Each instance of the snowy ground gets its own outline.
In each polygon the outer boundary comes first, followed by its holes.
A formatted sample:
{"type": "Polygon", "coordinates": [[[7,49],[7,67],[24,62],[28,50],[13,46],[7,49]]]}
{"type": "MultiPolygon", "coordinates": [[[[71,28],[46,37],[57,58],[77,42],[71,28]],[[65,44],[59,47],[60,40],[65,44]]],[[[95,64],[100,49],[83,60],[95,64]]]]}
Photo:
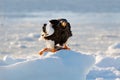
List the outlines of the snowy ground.
{"type": "Polygon", "coordinates": [[[56,14],[56,12],[35,12],[31,13],[10,13],[12,14],[6,13],[1,13],[0,16],[0,47],[0,65],[7,65],[3,62],[6,61],[6,57],[8,59],[8,63],[14,63],[14,60],[13,62],[9,62],[9,56],[11,56],[15,58],[15,62],[22,62],[27,59],[33,59],[37,56],[37,52],[44,47],[44,42],[40,41],[38,41],[39,35],[40,37],[41,26],[45,23],[50,19],[57,18],[66,18],[71,24],[73,33],[73,37],[69,40],[69,45],[73,51],[80,52],[80,53],[92,55],[96,60],[96,62],[94,66],[90,72],[87,76],[87,80],[120,80],[120,13],[82,13],[64,12],[60,12],[56,14]]]}
{"type": "Polygon", "coordinates": [[[94,63],[94,58],[92,56],[84,55],[83,54],[72,51],[68,51],[62,50],[64,51],[60,51],[55,54],[51,53],[49,53],[45,56],[43,57],[39,57],[39,56],[33,59],[26,59],[22,61],[17,59],[15,59],[11,57],[6,57],[3,62],[7,64],[4,65],[1,65],[0,70],[0,80],[35,80],[33,79],[38,80],[86,80],[86,76],[89,71],[93,65],[94,63]]]}

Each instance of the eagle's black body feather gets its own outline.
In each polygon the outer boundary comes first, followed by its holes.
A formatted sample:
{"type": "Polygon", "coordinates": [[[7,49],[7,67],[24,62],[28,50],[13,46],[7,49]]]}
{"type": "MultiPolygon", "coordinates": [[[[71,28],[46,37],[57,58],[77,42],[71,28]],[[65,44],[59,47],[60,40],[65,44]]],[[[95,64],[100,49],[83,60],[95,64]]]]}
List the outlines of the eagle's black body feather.
{"type": "MultiPolygon", "coordinates": [[[[54,41],[56,47],[57,44],[61,45],[59,46],[63,46],[63,44],[65,44],[69,37],[73,36],[72,35],[70,23],[65,19],[60,19],[58,20],[50,20],[50,22],[52,25],[52,27],[54,30],[53,34],[52,34],[43,38],[47,39],[45,40],[50,40],[54,41]],[[66,24],[64,27],[61,23],[61,22],[65,22],[66,24]]],[[[45,31],[45,30],[44,29],[44,31],[45,31]]]]}

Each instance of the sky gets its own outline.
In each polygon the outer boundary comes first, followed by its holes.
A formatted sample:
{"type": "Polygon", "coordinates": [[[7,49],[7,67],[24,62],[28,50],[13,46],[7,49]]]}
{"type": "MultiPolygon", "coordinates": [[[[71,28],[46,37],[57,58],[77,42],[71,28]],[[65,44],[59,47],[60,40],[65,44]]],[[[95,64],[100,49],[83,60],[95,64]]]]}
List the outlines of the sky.
{"type": "Polygon", "coordinates": [[[52,11],[50,10],[55,11],[53,10],[58,11],[66,11],[81,12],[119,12],[120,10],[119,6],[120,8],[119,2],[120,4],[120,0],[93,0],[95,1],[91,0],[74,0],[76,1],[70,0],[0,0],[0,11],[3,12],[27,12],[25,11],[29,12],[36,11],[36,12],[40,11],[38,12],[43,11],[52,11]]]}

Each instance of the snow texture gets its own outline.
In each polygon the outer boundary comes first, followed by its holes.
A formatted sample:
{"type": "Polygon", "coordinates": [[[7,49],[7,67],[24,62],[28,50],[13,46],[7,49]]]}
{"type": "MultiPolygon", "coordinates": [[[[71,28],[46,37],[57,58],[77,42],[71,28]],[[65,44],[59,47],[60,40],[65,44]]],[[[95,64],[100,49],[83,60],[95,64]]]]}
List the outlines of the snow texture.
{"type": "Polygon", "coordinates": [[[90,72],[87,77],[87,78],[91,79],[95,80],[93,79],[100,80],[105,80],[103,79],[108,80],[119,80],[120,76],[120,65],[119,67],[120,63],[120,43],[119,42],[112,45],[109,47],[108,48],[108,49],[105,54],[101,54],[101,55],[100,59],[98,56],[99,62],[97,62],[95,66],[90,72]],[[98,77],[102,77],[102,79],[100,78],[98,77]]]}
{"type": "Polygon", "coordinates": [[[0,64],[0,80],[86,80],[86,76],[90,70],[94,63],[95,62],[93,56],[87,55],[82,54],[77,52],[64,50],[60,50],[62,51],[59,51],[54,54],[49,52],[47,55],[50,55],[48,56],[37,57],[30,60],[20,60],[14,59],[11,57],[7,57],[2,61],[6,63],[5,65],[0,64]],[[7,62],[9,63],[7,64],[6,62],[7,62]]]}
{"type": "Polygon", "coordinates": [[[107,55],[111,57],[118,58],[116,57],[120,57],[120,42],[116,43],[110,46],[106,52],[107,55]]]}
{"type": "MultiPolygon", "coordinates": [[[[120,12],[114,12],[116,11],[120,11],[119,5],[120,1],[120,0],[98,0],[94,1],[84,0],[78,0],[73,2],[73,0],[67,1],[59,0],[58,5],[59,4],[64,2],[66,7],[68,5],[65,4],[70,4],[71,6],[68,6],[70,10],[62,6],[56,7],[54,6],[57,5],[55,0],[50,1],[46,0],[41,0],[43,1],[47,1],[43,5],[45,6],[40,8],[52,8],[48,10],[50,10],[51,11],[46,11],[47,9],[43,9],[46,10],[44,11],[35,10],[37,6],[33,5],[33,2],[35,1],[38,5],[42,6],[42,2],[40,0],[31,0],[30,4],[32,3],[32,5],[27,5],[28,4],[28,0],[24,0],[25,2],[21,0],[4,0],[0,1],[0,5],[3,10],[4,11],[0,13],[0,47],[0,64],[1,68],[0,72],[5,70],[5,65],[7,70],[9,66],[17,65],[16,66],[24,64],[31,61],[36,61],[36,56],[35,56],[38,52],[39,50],[45,47],[45,42],[40,41],[38,43],[38,39],[40,36],[41,29],[43,24],[47,22],[51,19],[61,18],[65,18],[70,22],[72,31],[74,36],[70,38],[70,42],[68,42],[70,48],[75,51],[79,52],[83,54],[87,54],[91,55],[95,57],[95,64],[91,71],[87,74],[87,80],[103,79],[104,80],[120,80],[120,12]],[[19,7],[14,7],[16,3],[20,5],[19,7]],[[26,4],[30,10],[26,9],[25,8],[26,4]],[[57,9],[55,11],[52,7],[52,6],[57,9]],[[71,3],[77,7],[72,6],[71,4],[71,3]],[[48,5],[51,7],[46,7],[46,5],[48,5]],[[51,5],[48,4],[50,4],[56,4],[51,6],[51,5]],[[59,8],[63,8],[61,11],[59,8]],[[4,5],[3,6],[3,2],[5,1],[4,5]],[[51,9],[53,9],[54,10],[52,12],[51,9]],[[74,11],[78,11],[79,12],[74,12],[74,11]],[[21,8],[21,13],[20,11],[21,8]],[[11,11],[14,10],[13,12],[11,11]],[[3,68],[4,70],[1,69],[3,68]]],[[[48,59],[49,54],[44,57],[48,59]]],[[[11,72],[7,71],[6,74],[11,72]]],[[[38,57],[37,60],[39,60],[38,57]]],[[[19,75],[22,73],[18,74],[19,75]]]]}

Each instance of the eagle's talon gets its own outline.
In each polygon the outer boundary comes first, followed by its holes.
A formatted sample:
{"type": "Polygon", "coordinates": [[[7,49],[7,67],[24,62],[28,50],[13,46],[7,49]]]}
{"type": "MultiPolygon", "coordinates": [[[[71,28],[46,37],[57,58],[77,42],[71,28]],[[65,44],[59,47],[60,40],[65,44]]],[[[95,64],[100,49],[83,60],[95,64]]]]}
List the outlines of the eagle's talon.
{"type": "Polygon", "coordinates": [[[54,49],[49,50],[52,52],[56,52],[58,50],[54,49]]]}
{"type": "Polygon", "coordinates": [[[64,49],[70,50],[70,48],[66,45],[65,44],[64,49]]]}
{"type": "Polygon", "coordinates": [[[70,48],[66,48],[64,49],[71,50],[70,48]]]}
{"type": "Polygon", "coordinates": [[[43,53],[43,51],[41,51],[40,50],[39,55],[42,55],[43,53]]]}
{"type": "Polygon", "coordinates": [[[54,53],[55,52],[58,50],[54,49],[45,48],[39,52],[39,55],[43,55],[44,52],[49,52],[49,51],[54,53]]]}
{"type": "Polygon", "coordinates": [[[43,53],[48,51],[48,48],[45,48],[39,52],[40,55],[44,54],[43,53]]]}

